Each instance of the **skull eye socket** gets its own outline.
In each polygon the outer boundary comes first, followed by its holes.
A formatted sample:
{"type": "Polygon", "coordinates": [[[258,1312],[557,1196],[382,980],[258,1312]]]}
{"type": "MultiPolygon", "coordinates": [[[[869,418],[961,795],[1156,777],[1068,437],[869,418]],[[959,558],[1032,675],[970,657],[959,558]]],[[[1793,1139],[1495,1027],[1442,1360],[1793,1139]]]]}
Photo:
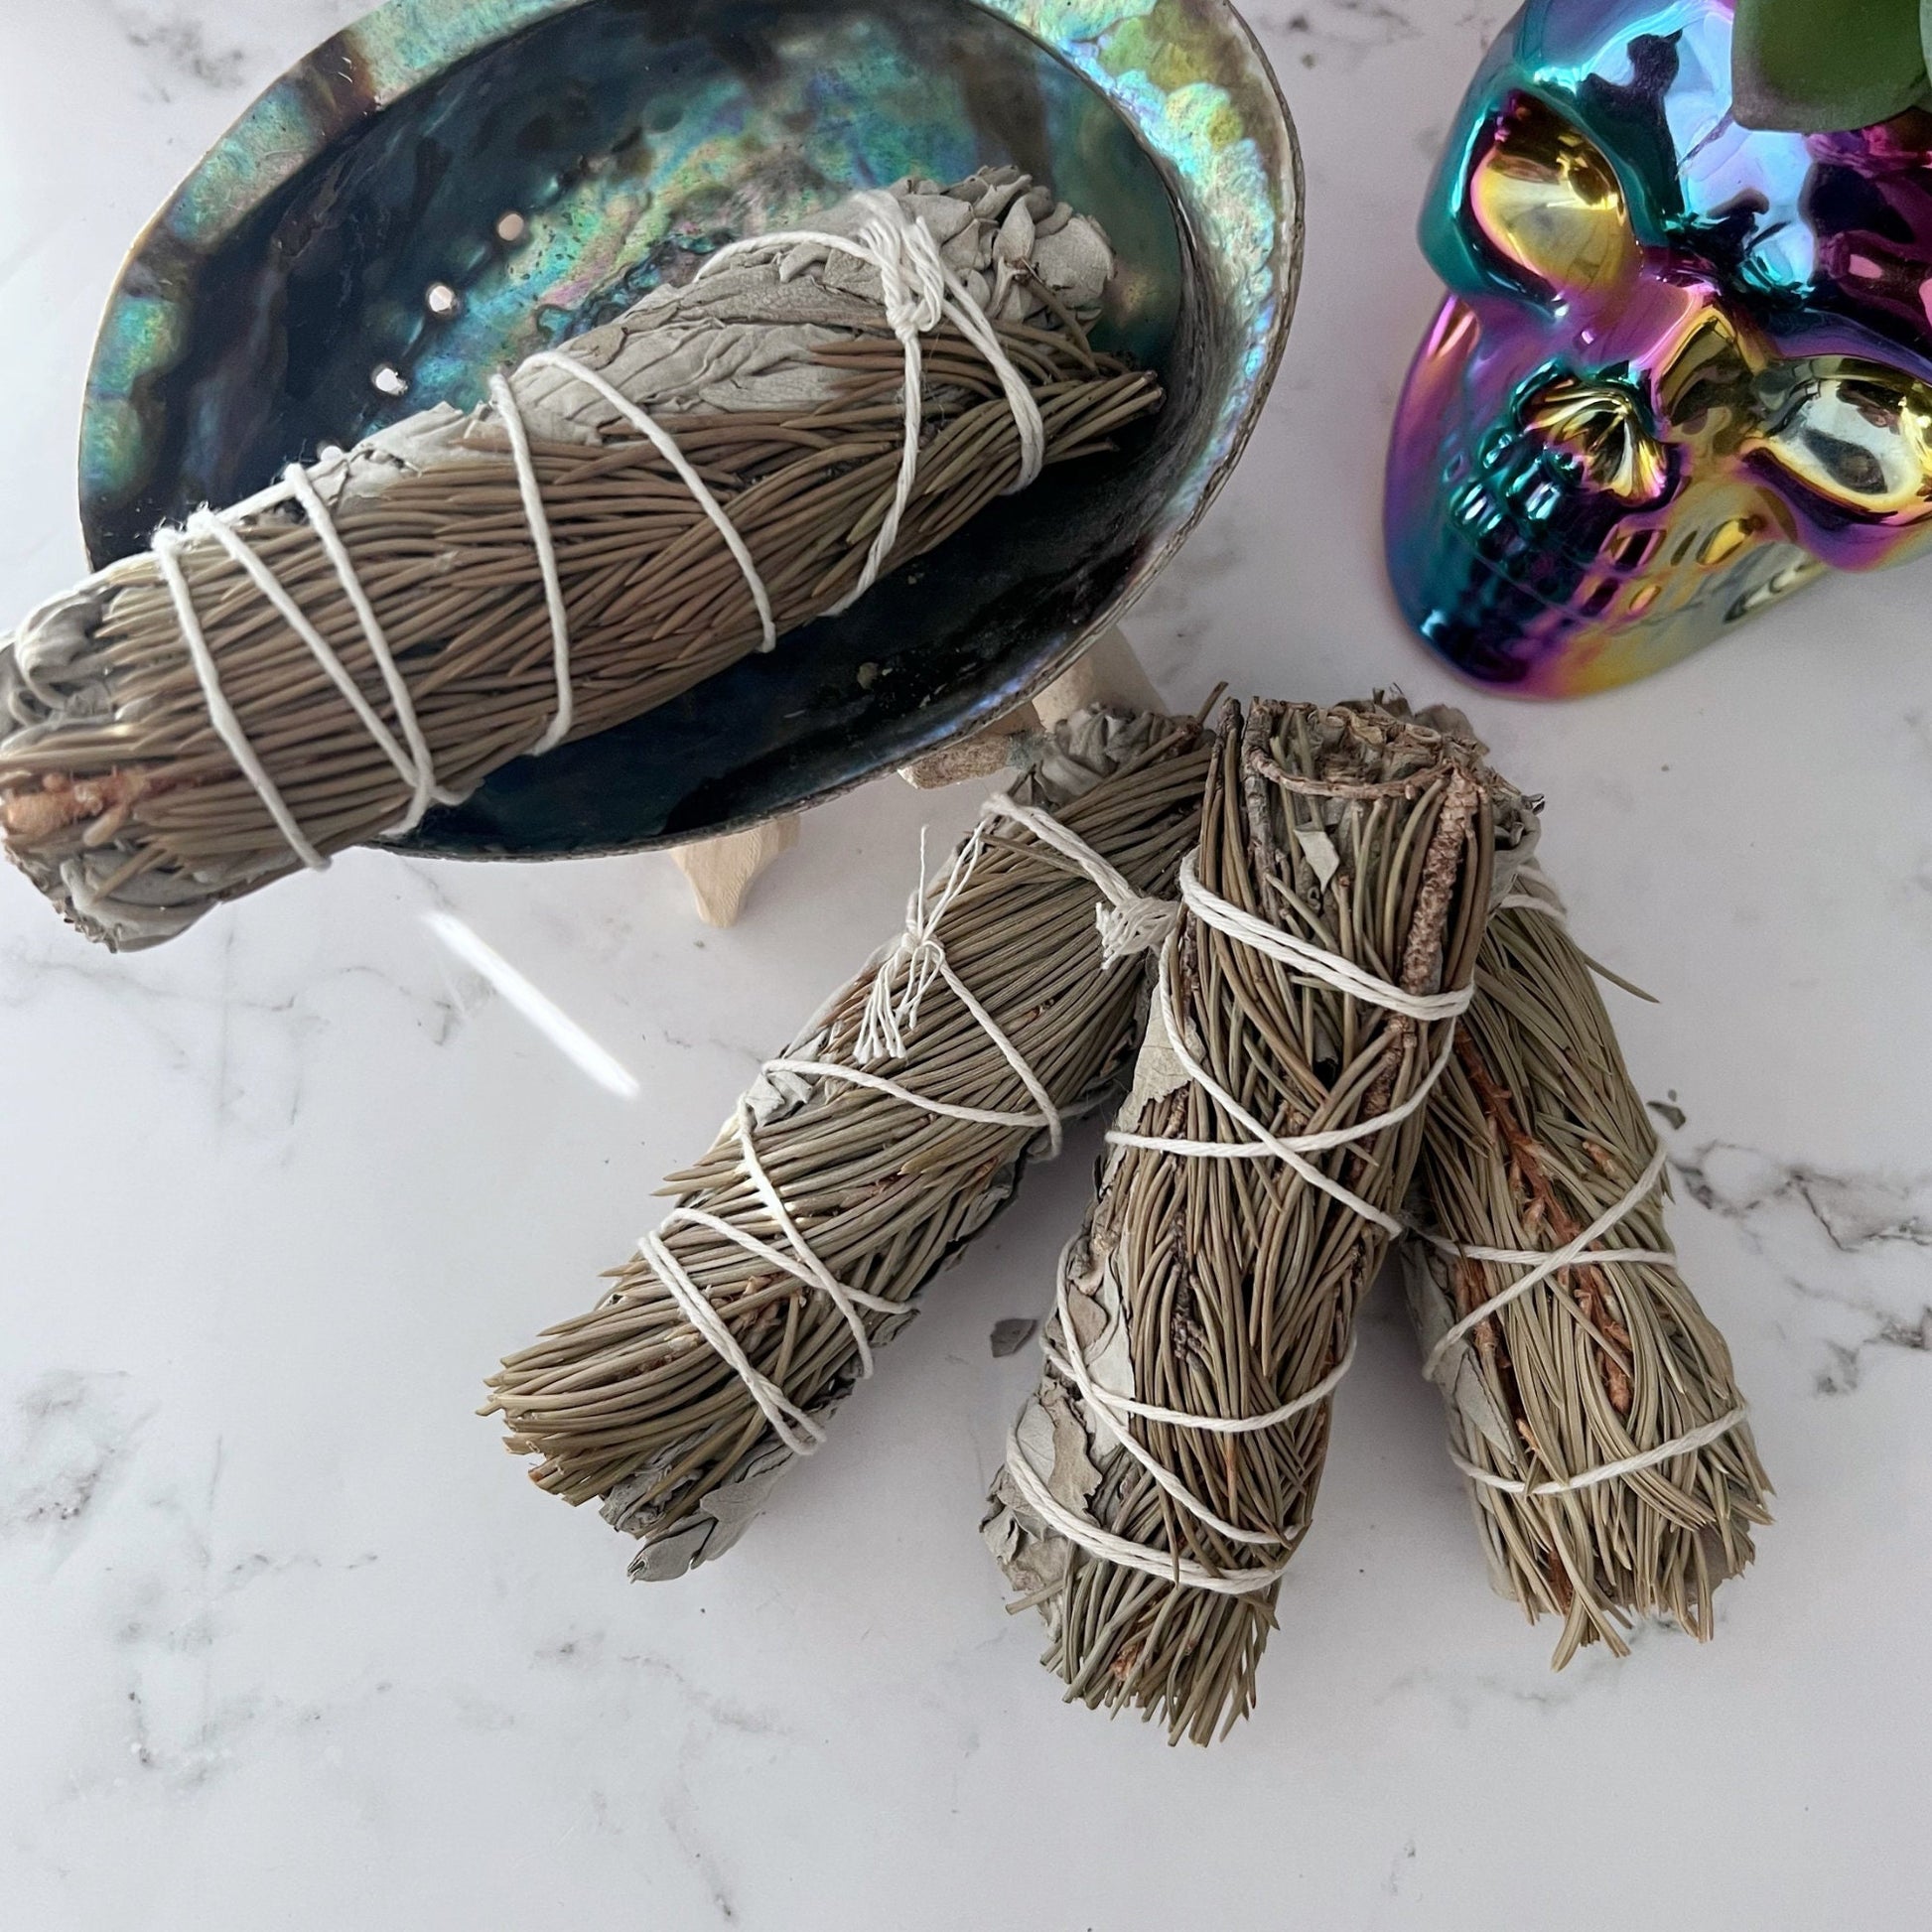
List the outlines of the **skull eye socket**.
{"type": "Polygon", "coordinates": [[[1572,123],[1532,95],[1516,94],[1505,103],[1475,158],[1468,183],[1468,205],[1474,224],[1495,261],[1517,281],[1526,279],[1541,295],[1605,291],[1625,280],[1637,264],[1638,247],[1621,189],[1610,163],[1572,123]]]}
{"type": "Polygon", "coordinates": [[[1780,367],[1764,376],[1765,423],[1759,443],[1784,469],[1820,497],[1869,515],[1932,516],[1932,387],[1902,372],[1849,358],[1823,357],[1780,367]]]}

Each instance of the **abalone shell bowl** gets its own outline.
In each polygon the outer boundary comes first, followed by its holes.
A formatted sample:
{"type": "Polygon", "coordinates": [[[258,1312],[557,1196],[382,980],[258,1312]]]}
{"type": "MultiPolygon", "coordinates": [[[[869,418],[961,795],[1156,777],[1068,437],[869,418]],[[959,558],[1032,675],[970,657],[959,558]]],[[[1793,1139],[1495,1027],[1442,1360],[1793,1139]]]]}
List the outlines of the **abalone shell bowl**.
{"type": "Polygon", "coordinates": [[[465,804],[430,816],[415,849],[466,857],[557,857],[686,842],[808,805],[977,731],[1049,681],[1134,600],[1176,549],[1238,458],[1278,364],[1293,306],[1301,249],[1300,167],[1292,124],[1262,53],[1226,0],[392,0],[316,51],[267,91],[200,165],[137,244],[110,302],[86,395],[81,467],[83,527],[96,564],[139,549],[160,522],[254,493],[282,470],[440,401],[473,407],[492,370],[611,318],[681,261],[745,229],[793,225],[831,199],[910,174],[951,181],[993,162],[1028,169],[1107,227],[1122,264],[1097,340],[1160,370],[1170,397],[1161,417],[1118,455],[1055,471],[838,619],[820,621],[632,724],[503,768],[465,804]]]}

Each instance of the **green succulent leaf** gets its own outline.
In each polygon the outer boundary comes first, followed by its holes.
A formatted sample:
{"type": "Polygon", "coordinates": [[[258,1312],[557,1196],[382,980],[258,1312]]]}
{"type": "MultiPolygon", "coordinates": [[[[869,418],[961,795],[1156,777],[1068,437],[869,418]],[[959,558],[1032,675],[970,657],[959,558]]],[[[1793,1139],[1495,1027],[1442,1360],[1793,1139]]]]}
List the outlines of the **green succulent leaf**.
{"type": "Polygon", "coordinates": [[[1932,40],[1932,0],[1736,0],[1733,45],[1733,97],[1735,117],[1746,126],[1806,132],[1840,131],[1871,125],[1928,99],[1927,49],[1932,40]]]}

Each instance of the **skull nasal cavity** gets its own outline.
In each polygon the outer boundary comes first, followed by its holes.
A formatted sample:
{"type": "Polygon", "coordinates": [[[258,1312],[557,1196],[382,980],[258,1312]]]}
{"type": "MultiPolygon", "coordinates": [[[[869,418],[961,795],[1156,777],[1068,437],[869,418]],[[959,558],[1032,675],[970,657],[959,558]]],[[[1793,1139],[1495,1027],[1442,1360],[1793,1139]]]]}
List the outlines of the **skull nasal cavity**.
{"type": "Polygon", "coordinates": [[[1550,445],[1575,459],[1590,483],[1630,503],[1652,502],[1663,494],[1669,477],[1665,453],[1650,428],[1643,404],[1633,391],[1620,385],[1560,376],[1526,399],[1523,420],[1550,445]]]}

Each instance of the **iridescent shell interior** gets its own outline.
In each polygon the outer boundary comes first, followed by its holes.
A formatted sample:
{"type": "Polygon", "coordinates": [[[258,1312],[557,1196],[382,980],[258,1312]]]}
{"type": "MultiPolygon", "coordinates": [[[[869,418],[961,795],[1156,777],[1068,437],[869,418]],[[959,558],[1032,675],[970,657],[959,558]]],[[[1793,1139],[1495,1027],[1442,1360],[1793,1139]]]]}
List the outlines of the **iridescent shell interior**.
{"type": "Polygon", "coordinates": [[[1027,168],[1106,226],[1123,264],[1098,340],[1161,371],[1171,398],[1158,424],[1115,459],[1053,474],[839,619],[818,623],[630,726],[502,770],[473,799],[426,822],[418,849],[467,856],[556,856],[683,841],[813,802],[976,730],[1048,680],[1140,591],[1184,536],[1239,453],[1281,353],[1300,254],[1299,169],[1293,133],[1265,61],[1222,0],[393,0],[298,65],[207,156],[136,247],[110,306],[89,384],[81,463],[83,527],[97,563],[139,549],[159,522],[253,493],[282,469],[440,401],[475,405],[491,370],[603,322],[649,290],[672,262],[743,232],[790,225],[840,195],[911,174],[951,181],[992,162],[1027,168]]]}

